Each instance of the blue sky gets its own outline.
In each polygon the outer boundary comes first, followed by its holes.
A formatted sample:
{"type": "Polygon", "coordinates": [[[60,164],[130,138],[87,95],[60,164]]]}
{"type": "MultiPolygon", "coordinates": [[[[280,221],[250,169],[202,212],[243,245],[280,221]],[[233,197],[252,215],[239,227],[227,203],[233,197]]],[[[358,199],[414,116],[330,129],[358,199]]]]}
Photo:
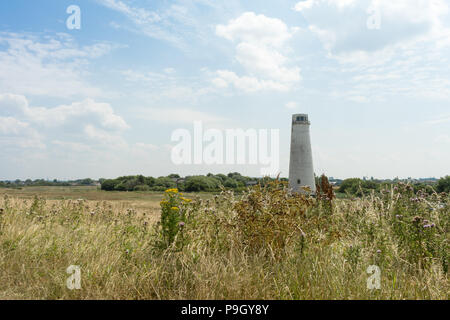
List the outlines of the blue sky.
{"type": "Polygon", "coordinates": [[[280,129],[280,170],[282,177],[288,174],[291,113],[308,113],[312,123],[311,130],[315,171],[336,177],[440,177],[450,173],[450,2],[446,0],[369,0],[243,1],[179,0],[175,1],[123,0],[38,1],[17,0],[0,2],[0,175],[0,179],[110,177],[131,174],[159,176],[175,172],[185,175],[236,171],[258,177],[260,167],[255,165],[174,165],[171,160],[171,134],[178,128],[192,129],[194,120],[200,120],[209,128],[280,129]],[[77,4],[81,10],[81,30],[68,30],[66,8],[77,4]]]}

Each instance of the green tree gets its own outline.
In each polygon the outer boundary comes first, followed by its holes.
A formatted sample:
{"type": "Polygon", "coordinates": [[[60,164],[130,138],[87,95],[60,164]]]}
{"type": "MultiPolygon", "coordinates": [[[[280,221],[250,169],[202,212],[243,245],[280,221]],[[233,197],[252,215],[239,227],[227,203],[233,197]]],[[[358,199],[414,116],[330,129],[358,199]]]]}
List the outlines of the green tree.
{"type": "Polygon", "coordinates": [[[101,190],[110,191],[116,190],[115,189],[115,187],[118,182],[116,179],[105,179],[101,184],[101,190]]]}
{"type": "Polygon", "coordinates": [[[167,189],[176,188],[176,182],[171,179],[172,178],[166,177],[160,177],[155,180],[153,190],[159,191],[163,191],[167,189]]]}

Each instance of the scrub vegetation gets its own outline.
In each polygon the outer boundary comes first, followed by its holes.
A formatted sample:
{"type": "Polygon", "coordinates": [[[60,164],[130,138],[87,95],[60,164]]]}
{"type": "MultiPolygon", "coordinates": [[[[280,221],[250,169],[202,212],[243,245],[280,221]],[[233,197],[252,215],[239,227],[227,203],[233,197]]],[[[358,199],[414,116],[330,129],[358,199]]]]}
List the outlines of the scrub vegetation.
{"type": "Polygon", "coordinates": [[[102,200],[100,196],[116,194],[92,189],[79,199],[67,196],[51,197],[49,193],[32,197],[5,189],[0,200],[0,299],[449,299],[449,257],[450,198],[448,193],[416,191],[411,185],[401,183],[384,187],[377,192],[361,192],[361,197],[352,199],[336,199],[327,179],[323,177],[318,183],[319,191],[315,197],[302,194],[289,194],[285,180],[250,187],[238,194],[226,189],[216,195],[185,194],[174,188],[158,193],[129,192],[117,199],[102,200]],[[66,286],[67,268],[73,264],[81,269],[81,289],[69,290],[66,286]],[[368,267],[375,265],[380,269],[380,289],[367,289],[368,267]]]}

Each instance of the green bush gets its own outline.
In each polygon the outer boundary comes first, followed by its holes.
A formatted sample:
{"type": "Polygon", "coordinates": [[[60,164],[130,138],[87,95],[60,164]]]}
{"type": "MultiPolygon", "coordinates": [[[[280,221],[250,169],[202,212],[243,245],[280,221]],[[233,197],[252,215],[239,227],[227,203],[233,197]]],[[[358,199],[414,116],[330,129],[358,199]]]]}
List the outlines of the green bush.
{"type": "Polygon", "coordinates": [[[110,191],[116,190],[115,189],[115,185],[118,183],[117,180],[113,179],[106,179],[108,180],[104,180],[101,184],[101,190],[110,191]]]}
{"type": "Polygon", "coordinates": [[[437,184],[436,190],[439,192],[441,192],[450,193],[450,176],[447,176],[440,179],[437,184]]]}
{"type": "Polygon", "coordinates": [[[202,176],[189,176],[191,177],[187,177],[184,183],[184,190],[188,192],[213,191],[217,191],[220,190],[221,182],[220,180],[214,177],[202,176]]]}
{"type": "Polygon", "coordinates": [[[345,179],[342,183],[338,190],[339,193],[347,193],[351,195],[358,196],[360,196],[368,194],[373,190],[377,191],[380,187],[380,184],[374,181],[368,181],[357,178],[351,178],[349,179],[345,179]]]}

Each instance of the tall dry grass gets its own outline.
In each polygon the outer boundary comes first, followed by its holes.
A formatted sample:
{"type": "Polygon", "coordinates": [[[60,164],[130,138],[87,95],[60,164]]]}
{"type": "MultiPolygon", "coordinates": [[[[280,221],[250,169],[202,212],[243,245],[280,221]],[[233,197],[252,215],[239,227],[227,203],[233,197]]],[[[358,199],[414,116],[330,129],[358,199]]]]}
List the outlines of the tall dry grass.
{"type": "MultiPolygon", "coordinates": [[[[196,199],[190,203],[178,202],[178,209],[169,214],[180,214],[178,230],[166,229],[159,223],[159,211],[132,208],[116,202],[75,200],[47,201],[39,198],[23,200],[6,196],[0,200],[0,206],[3,210],[0,216],[0,298],[5,299],[449,299],[448,255],[450,214],[448,195],[413,195],[406,185],[402,190],[388,189],[381,194],[351,201],[290,195],[284,185],[275,183],[264,188],[258,185],[242,195],[225,192],[209,200],[196,199]],[[66,289],[67,268],[71,265],[81,266],[81,290],[66,289]],[[371,264],[381,268],[381,290],[368,290],[366,269],[371,264]],[[164,230],[174,231],[175,241],[163,242],[164,230]]],[[[177,192],[171,192],[166,197],[181,197],[177,192]]]]}

